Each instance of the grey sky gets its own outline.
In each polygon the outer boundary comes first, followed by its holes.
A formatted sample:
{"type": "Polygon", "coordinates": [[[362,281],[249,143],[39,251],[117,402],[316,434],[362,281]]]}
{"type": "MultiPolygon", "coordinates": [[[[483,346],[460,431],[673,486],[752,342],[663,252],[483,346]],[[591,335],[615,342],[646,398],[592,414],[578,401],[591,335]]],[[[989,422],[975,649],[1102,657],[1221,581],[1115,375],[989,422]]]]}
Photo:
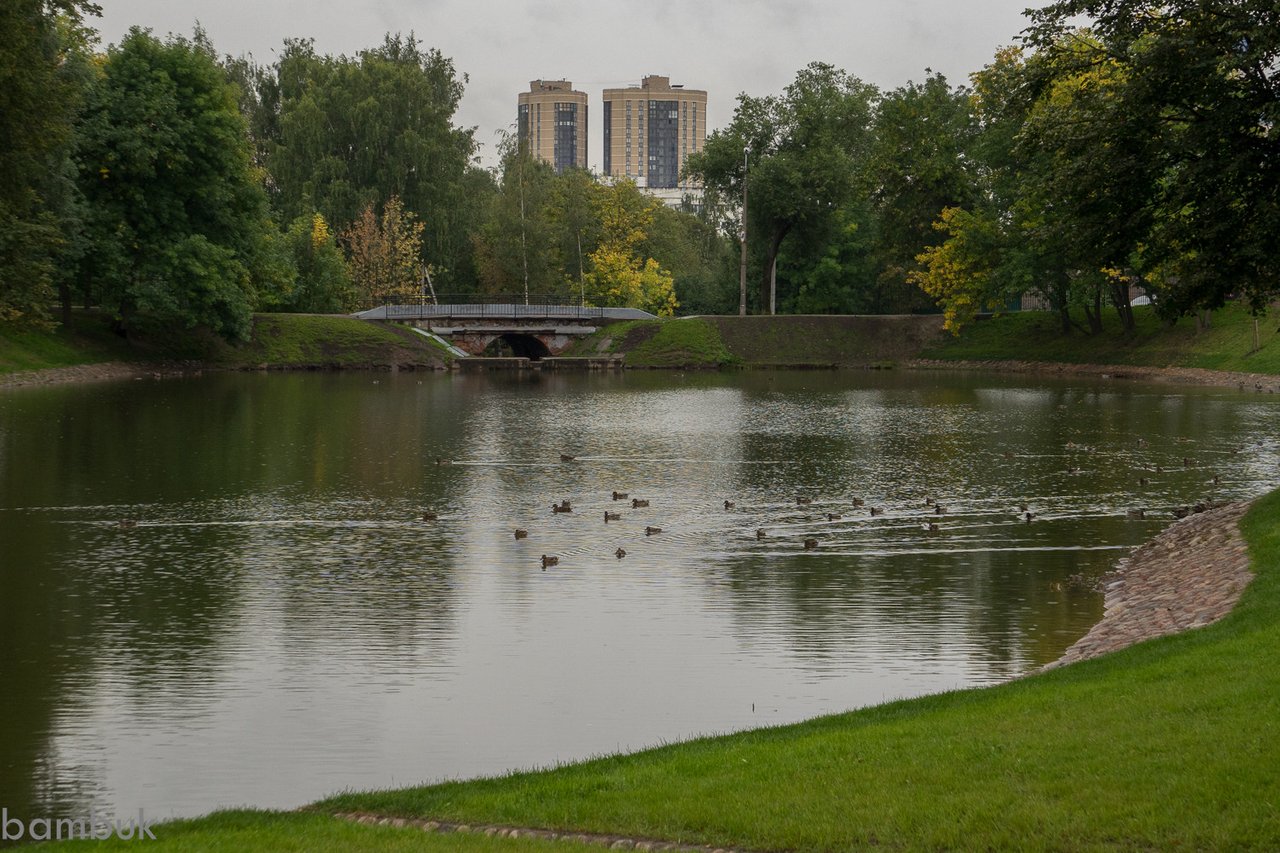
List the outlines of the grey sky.
{"type": "Polygon", "coordinates": [[[516,96],[532,79],[569,79],[590,97],[589,161],[598,170],[601,161],[600,94],[603,88],[637,83],[644,74],[670,75],[672,82],[709,91],[708,120],[712,129],[729,123],[738,92],[760,95],[780,92],[804,64],[825,60],[885,89],[923,78],[925,67],[944,73],[956,84],[988,62],[998,47],[1012,43],[1027,22],[1021,13],[1030,0],[899,0],[890,3],[867,0],[707,0],[697,5],[663,0],[546,0],[542,3],[441,0],[100,0],[104,16],[97,22],[104,44],[118,41],[132,24],[151,28],[156,34],[189,33],[199,19],[220,53],[249,54],[269,65],[285,37],[313,37],[320,52],[350,54],[379,43],[387,31],[414,31],[424,44],[441,50],[469,80],[457,118],[459,125],[474,126],[486,162],[491,161],[496,130],[514,123],[516,96]]]}

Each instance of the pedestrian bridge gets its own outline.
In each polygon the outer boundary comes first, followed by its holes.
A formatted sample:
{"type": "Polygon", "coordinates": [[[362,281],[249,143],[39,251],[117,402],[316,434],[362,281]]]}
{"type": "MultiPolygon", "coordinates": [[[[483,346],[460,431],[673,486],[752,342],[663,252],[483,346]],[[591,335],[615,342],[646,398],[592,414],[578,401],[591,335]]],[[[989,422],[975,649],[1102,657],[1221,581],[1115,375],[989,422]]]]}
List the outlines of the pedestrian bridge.
{"type": "Polygon", "coordinates": [[[621,320],[656,319],[654,315],[638,309],[593,307],[573,298],[537,296],[527,298],[511,296],[442,295],[435,299],[409,304],[386,304],[355,314],[362,319],[405,323],[442,337],[455,347],[472,356],[483,355],[494,342],[500,340],[507,344],[516,356],[538,359],[563,353],[579,338],[595,332],[601,325],[621,320]]]}

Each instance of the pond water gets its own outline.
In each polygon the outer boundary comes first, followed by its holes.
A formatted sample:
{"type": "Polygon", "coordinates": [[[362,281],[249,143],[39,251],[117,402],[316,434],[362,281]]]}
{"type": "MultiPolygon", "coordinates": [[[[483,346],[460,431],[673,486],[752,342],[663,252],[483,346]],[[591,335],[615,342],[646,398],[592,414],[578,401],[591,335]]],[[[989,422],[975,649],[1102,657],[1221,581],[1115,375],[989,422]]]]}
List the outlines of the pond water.
{"type": "Polygon", "coordinates": [[[1102,597],[1071,579],[1095,577],[1169,521],[1173,505],[1254,496],[1278,484],[1280,399],[1228,390],[913,372],[857,373],[380,375],[362,374],[220,375],[0,392],[0,802],[13,814],[197,815],[221,806],[293,807],[342,789],[395,786],[533,767],[709,733],[784,723],[901,697],[1000,682],[1054,660],[1102,616],[1102,597]],[[610,497],[614,490],[650,501],[646,509],[610,497]]]}

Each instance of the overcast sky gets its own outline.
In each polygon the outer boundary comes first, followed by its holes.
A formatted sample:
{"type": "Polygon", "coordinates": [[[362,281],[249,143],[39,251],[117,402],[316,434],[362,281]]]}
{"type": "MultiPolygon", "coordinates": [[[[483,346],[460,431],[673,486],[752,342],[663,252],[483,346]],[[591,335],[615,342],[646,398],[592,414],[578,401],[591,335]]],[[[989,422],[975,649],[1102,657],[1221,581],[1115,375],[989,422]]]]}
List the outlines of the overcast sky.
{"type": "Polygon", "coordinates": [[[162,36],[171,32],[189,35],[198,19],[220,53],[250,54],[269,65],[286,37],[313,37],[320,53],[352,53],[379,44],[386,32],[414,32],[426,46],[440,49],[469,80],[456,120],[475,129],[485,162],[491,164],[496,131],[514,123],[517,95],[532,79],[569,79],[590,97],[589,161],[598,170],[601,162],[601,89],[637,83],[644,74],[668,75],[674,83],[708,91],[708,123],[712,129],[728,124],[739,92],[760,95],[780,92],[808,62],[824,60],[886,90],[924,77],[926,67],[944,73],[954,83],[967,82],[967,74],[984,66],[1000,46],[1011,44],[1027,23],[1021,11],[1036,0],[801,0],[706,0],[698,4],[656,0],[544,0],[538,3],[453,0],[100,0],[104,15],[96,22],[104,45],[117,42],[130,26],[141,25],[162,36]]]}

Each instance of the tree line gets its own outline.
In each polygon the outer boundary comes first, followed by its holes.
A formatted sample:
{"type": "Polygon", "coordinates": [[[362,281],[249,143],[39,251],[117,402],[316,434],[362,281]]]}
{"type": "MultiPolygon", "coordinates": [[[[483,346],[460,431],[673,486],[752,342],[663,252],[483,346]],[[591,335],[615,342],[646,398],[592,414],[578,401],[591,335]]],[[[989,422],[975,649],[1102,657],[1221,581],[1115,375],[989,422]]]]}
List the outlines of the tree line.
{"type": "Polygon", "coordinates": [[[1280,178],[1280,25],[1273,2],[1226,0],[1063,0],[1031,13],[1029,29],[961,87],[928,70],[923,81],[883,92],[835,66],[812,63],[778,96],[740,95],[731,124],[713,133],[686,169],[707,188],[701,204],[678,210],[659,204],[627,181],[603,182],[581,169],[558,174],[507,138],[493,170],[478,165],[475,132],[454,122],[465,83],[448,57],[400,34],[354,56],[321,55],[309,39],[289,39],[272,65],[218,55],[202,32],[160,39],[139,28],[102,51],[88,21],[99,10],[86,0],[13,0],[0,9],[0,321],[50,325],[77,303],[106,307],[126,329],[149,323],[202,325],[233,339],[247,336],[252,311],[334,312],[436,292],[559,296],[670,313],[733,313],[738,306],[740,233],[745,223],[752,311],[820,313],[893,313],[942,310],[953,329],[978,313],[1033,293],[1060,315],[1063,329],[1100,330],[1105,305],[1131,330],[1133,292],[1146,294],[1169,321],[1241,298],[1259,312],[1275,297],[1280,178]]]}

